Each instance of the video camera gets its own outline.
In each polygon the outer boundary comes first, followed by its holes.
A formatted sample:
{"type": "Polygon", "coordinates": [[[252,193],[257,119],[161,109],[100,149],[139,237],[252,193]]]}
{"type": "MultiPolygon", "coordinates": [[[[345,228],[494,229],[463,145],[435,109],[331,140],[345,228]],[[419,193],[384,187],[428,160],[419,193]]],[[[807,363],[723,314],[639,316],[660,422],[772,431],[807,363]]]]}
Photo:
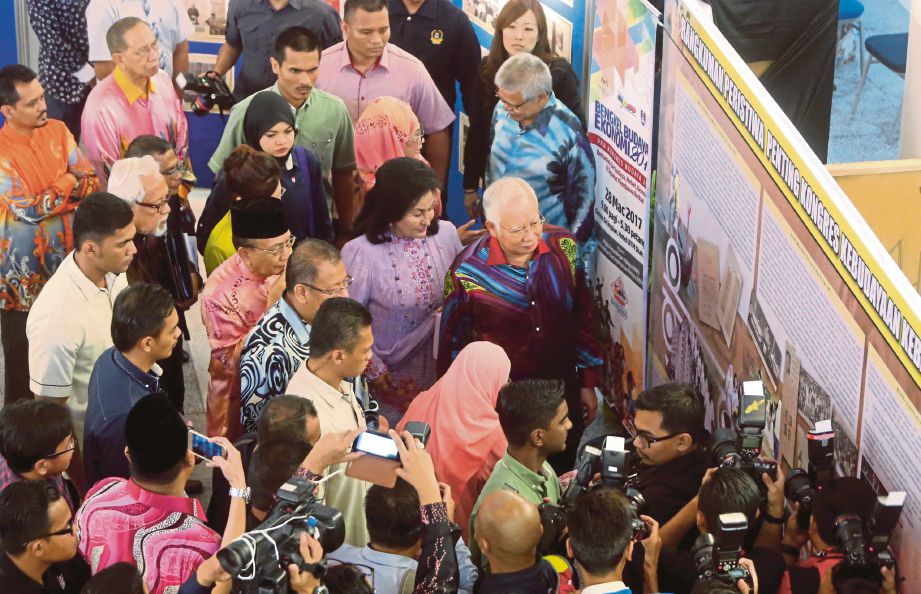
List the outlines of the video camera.
{"type": "Polygon", "coordinates": [[[835,530],[845,558],[833,569],[833,582],[836,588],[848,580],[857,578],[881,584],[882,578],[879,570],[883,567],[895,568],[895,560],[888,546],[893,532],[899,520],[907,493],[895,490],[887,495],[878,497],[871,516],[865,527],[862,519],[857,514],[845,514],[835,519],[835,530]]]}
{"type": "Polygon", "coordinates": [[[808,469],[804,470],[800,468],[793,469],[788,476],[785,483],[785,497],[794,502],[800,503],[797,515],[797,523],[800,530],[804,531],[808,529],[812,503],[816,494],[826,488],[834,478],[834,440],[835,436],[830,420],[816,422],[816,428],[809,431],[807,437],[808,449],[808,469]]]}
{"type": "Polygon", "coordinates": [[[760,458],[761,447],[766,420],[767,401],[762,381],[745,381],[743,385],[739,408],[739,432],[729,428],[720,428],[714,431],[712,453],[721,466],[742,470],[748,473],[761,488],[765,488],[761,476],[765,472],[773,479],[776,479],[777,464],[760,458]]]}
{"type": "Polygon", "coordinates": [[[344,541],[345,529],[342,515],[338,510],[318,504],[313,493],[316,484],[295,476],[281,486],[276,495],[278,501],[266,519],[254,530],[244,534],[219,551],[217,557],[223,569],[234,578],[232,591],[236,594],[253,594],[267,592],[278,594],[289,594],[287,566],[294,563],[303,571],[308,571],[321,578],[326,569],[323,563],[307,564],[299,553],[300,534],[305,531],[319,541],[325,553],[338,549],[344,541]]]}
{"type": "Polygon", "coordinates": [[[753,581],[748,570],[739,563],[748,526],[747,517],[742,513],[720,514],[718,521],[718,529],[716,535],[708,533],[702,534],[698,537],[692,549],[693,560],[696,567],[699,579],[717,580],[733,588],[741,578],[753,588],[753,581]]]}
{"type": "Polygon", "coordinates": [[[543,535],[538,545],[538,551],[543,555],[560,550],[567,521],[567,509],[576,503],[578,496],[590,490],[593,477],[600,472],[601,480],[595,487],[604,486],[617,489],[628,499],[634,512],[631,525],[634,540],[643,540],[649,536],[648,527],[639,517],[645,508],[645,497],[630,485],[631,473],[630,452],[626,449],[625,438],[614,436],[607,436],[602,451],[590,445],[585,447],[578,461],[576,475],[570,483],[563,495],[561,505],[545,502],[538,506],[544,531],[543,535]]]}
{"type": "Polygon", "coordinates": [[[177,84],[182,91],[197,94],[190,103],[193,112],[200,117],[210,112],[213,107],[217,105],[222,115],[231,109],[235,103],[232,93],[223,79],[217,76],[213,78],[206,73],[199,76],[189,73],[179,73],[175,78],[177,84]]]}

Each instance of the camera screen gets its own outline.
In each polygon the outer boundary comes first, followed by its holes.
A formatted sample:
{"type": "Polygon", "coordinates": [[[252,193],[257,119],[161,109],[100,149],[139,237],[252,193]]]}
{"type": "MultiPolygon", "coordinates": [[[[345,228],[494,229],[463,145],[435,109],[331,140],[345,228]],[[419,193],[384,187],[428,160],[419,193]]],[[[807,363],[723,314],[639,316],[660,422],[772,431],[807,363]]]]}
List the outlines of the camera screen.
{"type": "Polygon", "coordinates": [[[215,456],[226,456],[224,449],[221,445],[210,440],[206,437],[193,431],[190,431],[191,450],[195,454],[210,461],[215,456]]]}
{"type": "Polygon", "coordinates": [[[396,444],[390,437],[370,432],[362,432],[356,439],[353,445],[353,450],[375,455],[381,457],[393,460],[399,460],[399,453],[396,444]]]}

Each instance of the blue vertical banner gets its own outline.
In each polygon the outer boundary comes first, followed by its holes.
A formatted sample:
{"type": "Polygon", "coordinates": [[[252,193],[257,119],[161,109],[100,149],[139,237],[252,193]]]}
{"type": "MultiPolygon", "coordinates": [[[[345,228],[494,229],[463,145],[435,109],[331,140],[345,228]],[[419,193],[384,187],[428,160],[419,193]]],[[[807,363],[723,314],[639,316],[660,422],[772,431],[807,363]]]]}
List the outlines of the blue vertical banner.
{"type": "Polygon", "coordinates": [[[588,135],[595,156],[596,174],[595,231],[598,240],[598,252],[593,286],[603,323],[606,342],[606,368],[602,390],[611,406],[628,419],[626,403],[645,386],[646,319],[649,246],[649,203],[651,192],[651,151],[653,122],[656,27],[660,13],[645,0],[596,0],[592,36],[588,107],[588,135]]]}

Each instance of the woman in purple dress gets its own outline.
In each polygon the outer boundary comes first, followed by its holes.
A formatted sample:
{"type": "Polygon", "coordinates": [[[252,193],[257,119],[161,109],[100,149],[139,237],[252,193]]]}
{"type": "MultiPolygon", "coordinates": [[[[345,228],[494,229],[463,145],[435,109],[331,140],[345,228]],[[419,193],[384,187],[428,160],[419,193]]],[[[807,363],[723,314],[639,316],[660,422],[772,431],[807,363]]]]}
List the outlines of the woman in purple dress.
{"type": "Polygon", "coordinates": [[[372,360],[365,374],[368,379],[371,393],[381,405],[381,412],[392,423],[397,422],[415,395],[435,384],[437,367],[434,348],[437,319],[443,300],[444,278],[461,246],[456,227],[448,221],[436,219],[434,211],[441,187],[433,171],[418,159],[402,157],[385,162],[377,171],[375,185],[368,193],[363,207],[356,220],[356,228],[362,235],[345,244],[342,253],[347,270],[354,280],[349,290],[350,297],[366,305],[371,312],[374,340],[372,360]]]}

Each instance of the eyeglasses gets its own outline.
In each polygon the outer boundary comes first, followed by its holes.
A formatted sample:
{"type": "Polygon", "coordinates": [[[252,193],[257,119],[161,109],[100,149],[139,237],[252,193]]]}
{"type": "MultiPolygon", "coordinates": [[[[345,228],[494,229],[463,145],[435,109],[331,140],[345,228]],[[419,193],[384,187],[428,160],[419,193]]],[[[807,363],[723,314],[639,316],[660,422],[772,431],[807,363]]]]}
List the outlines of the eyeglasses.
{"type": "Polygon", "coordinates": [[[63,450],[54,452],[44,457],[44,459],[50,459],[66,454],[75,450],[76,448],[76,444],[75,440],[72,435],[69,441],[69,446],[63,450]]]}
{"type": "Polygon", "coordinates": [[[514,105],[504,99],[497,93],[496,93],[495,97],[501,102],[506,110],[510,112],[518,111],[522,107],[533,100],[531,99],[527,99],[516,105],[514,105]]]}
{"type": "Polygon", "coordinates": [[[683,433],[675,433],[660,437],[653,437],[643,433],[639,433],[635,436],[644,447],[649,447],[659,442],[668,440],[682,434],[683,433]]]}
{"type": "Polygon", "coordinates": [[[167,177],[181,176],[182,172],[181,166],[177,165],[167,170],[159,172],[164,176],[167,177]]]}
{"type": "Polygon", "coordinates": [[[424,143],[424,133],[423,129],[420,124],[420,127],[416,131],[409,135],[407,139],[407,143],[424,143]]]}
{"type": "Polygon", "coordinates": [[[159,44],[155,41],[150,44],[146,46],[139,48],[132,53],[136,56],[140,58],[146,57],[152,53],[159,54],[159,44]]]}
{"type": "Polygon", "coordinates": [[[22,546],[27,546],[29,542],[40,539],[49,538],[57,536],[69,535],[73,535],[74,519],[72,515],[63,529],[36,536],[24,543],[22,543],[22,546]]]}
{"type": "Polygon", "coordinates": [[[350,275],[346,275],[344,282],[330,289],[322,289],[306,283],[303,284],[311,289],[329,296],[335,296],[345,291],[353,284],[354,280],[350,275]]]}
{"type": "Polygon", "coordinates": [[[500,225],[499,226],[509,234],[516,238],[520,238],[524,236],[525,232],[529,231],[529,230],[539,235],[546,220],[544,216],[539,213],[539,220],[527,225],[510,229],[500,225]]]}
{"type": "Polygon", "coordinates": [[[292,235],[284,242],[277,245],[272,248],[268,249],[259,248],[254,246],[246,246],[266,253],[271,255],[275,257],[279,256],[285,249],[291,249],[295,243],[297,239],[296,237],[292,235]]]}
{"type": "Polygon", "coordinates": [[[169,199],[167,198],[155,204],[146,203],[137,199],[133,202],[138,205],[155,211],[159,214],[164,214],[163,208],[168,205],[169,199]]]}

